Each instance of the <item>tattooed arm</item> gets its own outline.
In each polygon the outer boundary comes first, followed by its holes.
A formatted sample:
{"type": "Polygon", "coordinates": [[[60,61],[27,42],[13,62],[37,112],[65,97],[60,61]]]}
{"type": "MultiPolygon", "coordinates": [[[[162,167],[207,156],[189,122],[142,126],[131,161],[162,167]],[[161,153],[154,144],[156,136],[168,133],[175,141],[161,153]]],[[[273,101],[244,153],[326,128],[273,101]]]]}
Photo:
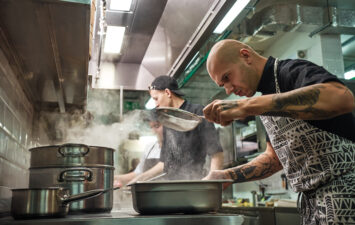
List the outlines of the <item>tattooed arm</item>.
{"type": "Polygon", "coordinates": [[[204,108],[204,115],[209,121],[218,123],[222,125],[228,125],[234,120],[239,119],[243,119],[248,116],[257,115],[283,116],[306,120],[315,120],[326,119],[350,112],[352,111],[355,106],[354,97],[350,90],[340,83],[334,82],[317,84],[297,89],[283,93],[266,95],[245,99],[229,101],[216,100],[204,108]]]}
{"type": "Polygon", "coordinates": [[[236,183],[249,181],[261,179],[268,177],[282,169],[282,166],[274,150],[268,141],[266,151],[251,161],[243,165],[223,170],[219,170],[211,171],[209,175],[205,179],[232,179],[236,183]]]}
{"type": "Polygon", "coordinates": [[[284,93],[272,95],[271,107],[269,107],[267,111],[262,114],[269,115],[284,116],[308,120],[327,119],[352,111],[354,107],[354,97],[350,90],[340,83],[334,82],[328,82],[330,83],[316,84],[311,86],[305,87],[284,93]]]}

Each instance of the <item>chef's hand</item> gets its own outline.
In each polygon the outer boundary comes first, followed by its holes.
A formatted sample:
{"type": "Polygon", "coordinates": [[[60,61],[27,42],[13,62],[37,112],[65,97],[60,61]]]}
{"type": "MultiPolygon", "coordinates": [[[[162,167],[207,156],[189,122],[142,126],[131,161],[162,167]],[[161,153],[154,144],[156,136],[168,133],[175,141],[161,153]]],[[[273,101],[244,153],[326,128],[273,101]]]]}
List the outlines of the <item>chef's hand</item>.
{"type": "Polygon", "coordinates": [[[119,179],[119,175],[115,175],[114,178],[114,187],[122,187],[123,185],[122,181],[119,179]]]}
{"type": "MultiPolygon", "coordinates": [[[[201,180],[228,180],[232,179],[227,170],[211,170],[208,175],[201,180]]],[[[223,183],[223,189],[227,188],[231,183],[232,182],[225,182],[227,183],[223,183]]]]}
{"type": "Polygon", "coordinates": [[[146,175],[145,177],[145,173],[143,173],[130,180],[127,184],[127,185],[131,185],[138,182],[139,181],[143,181],[147,180],[146,175]]]}
{"type": "Polygon", "coordinates": [[[204,108],[203,111],[205,117],[208,121],[220,124],[223,126],[227,126],[233,122],[233,120],[246,118],[248,116],[243,106],[244,106],[247,100],[248,99],[244,99],[240,100],[216,100],[211,103],[204,108]]]}
{"type": "Polygon", "coordinates": [[[137,177],[131,180],[127,183],[127,186],[131,185],[137,182],[138,181],[137,177]]]}

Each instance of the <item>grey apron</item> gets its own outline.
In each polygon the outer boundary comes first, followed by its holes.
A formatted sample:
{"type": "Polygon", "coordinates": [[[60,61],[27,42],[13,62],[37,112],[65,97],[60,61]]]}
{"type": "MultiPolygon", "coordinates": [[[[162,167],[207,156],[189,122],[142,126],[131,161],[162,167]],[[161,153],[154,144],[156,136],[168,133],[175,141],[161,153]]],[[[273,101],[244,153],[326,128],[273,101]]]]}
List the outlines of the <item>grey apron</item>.
{"type": "MultiPolygon", "coordinates": [[[[266,129],[273,147],[282,165],[287,178],[293,191],[298,192],[303,192],[301,204],[302,224],[322,224],[345,223],[355,223],[355,212],[353,209],[355,205],[355,143],[349,140],[318,128],[304,121],[286,117],[266,116],[261,116],[261,119],[266,129]]],[[[278,59],[275,59],[274,72],[276,92],[281,94],[277,78],[278,59]]]]}
{"type": "Polygon", "coordinates": [[[143,168],[143,172],[145,172],[154,166],[159,162],[160,162],[160,158],[148,158],[150,154],[154,148],[157,143],[155,143],[151,148],[148,153],[144,161],[143,168]]]}

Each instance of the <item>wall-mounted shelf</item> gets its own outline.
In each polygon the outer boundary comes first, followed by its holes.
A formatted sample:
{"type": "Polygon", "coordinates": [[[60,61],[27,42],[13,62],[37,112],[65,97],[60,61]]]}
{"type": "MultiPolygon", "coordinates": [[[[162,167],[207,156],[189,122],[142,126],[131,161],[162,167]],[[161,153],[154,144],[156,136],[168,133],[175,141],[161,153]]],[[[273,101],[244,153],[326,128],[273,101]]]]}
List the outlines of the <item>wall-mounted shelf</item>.
{"type": "Polygon", "coordinates": [[[242,138],[241,141],[256,142],[257,142],[257,132],[253,132],[253,133],[247,135],[242,138]]]}

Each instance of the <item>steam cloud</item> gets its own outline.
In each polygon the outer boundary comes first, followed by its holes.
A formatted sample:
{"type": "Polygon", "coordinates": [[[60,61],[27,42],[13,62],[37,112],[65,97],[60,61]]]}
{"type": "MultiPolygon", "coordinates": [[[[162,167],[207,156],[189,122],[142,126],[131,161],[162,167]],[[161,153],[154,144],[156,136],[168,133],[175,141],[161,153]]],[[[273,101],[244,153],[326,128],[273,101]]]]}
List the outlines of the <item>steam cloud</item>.
{"type": "Polygon", "coordinates": [[[78,143],[95,146],[109,147],[110,148],[117,149],[124,140],[128,139],[129,135],[133,133],[138,135],[145,132],[148,128],[143,122],[142,117],[143,113],[142,110],[136,110],[125,114],[122,121],[110,123],[104,122],[100,119],[95,120],[90,112],[87,112],[83,114],[77,111],[71,114],[66,114],[42,113],[41,120],[45,131],[43,131],[48,137],[48,141],[43,141],[38,145],[53,144],[78,143]]]}

